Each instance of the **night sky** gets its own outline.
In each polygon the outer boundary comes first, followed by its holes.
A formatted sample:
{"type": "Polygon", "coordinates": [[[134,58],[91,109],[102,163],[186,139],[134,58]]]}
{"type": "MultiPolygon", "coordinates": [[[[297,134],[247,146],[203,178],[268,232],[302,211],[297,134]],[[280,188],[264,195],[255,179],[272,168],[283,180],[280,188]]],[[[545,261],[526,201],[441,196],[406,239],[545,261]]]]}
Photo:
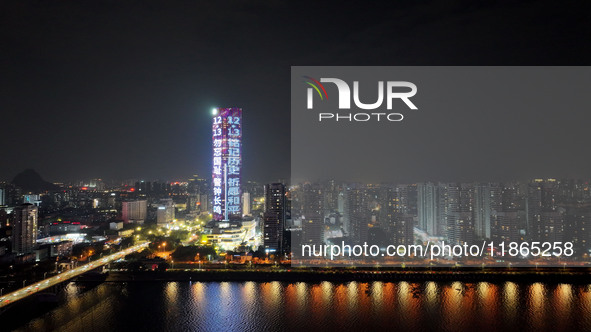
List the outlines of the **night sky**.
{"type": "MultiPolygon", "coordinates": [[[[268,182],[290,177],[290,65],[589,65],[591,57],[589,45],[591,9],[587,1],[395,1],[388,6],[358,1],[340,1],[337,5],[314,1],[208,1],[109,1],[92,3],[76,1],[5,1],[0,4],[0,145],[0,180],[9,180],[25,168],[34,168],[48,181],[59,181],[97,177],[108,179],[182,180],[194,174],[210,177],[211,107],[243,107],[244,179],[268,182]]],[[[482,168],[483,178],[491,170],[482,168]]]]}

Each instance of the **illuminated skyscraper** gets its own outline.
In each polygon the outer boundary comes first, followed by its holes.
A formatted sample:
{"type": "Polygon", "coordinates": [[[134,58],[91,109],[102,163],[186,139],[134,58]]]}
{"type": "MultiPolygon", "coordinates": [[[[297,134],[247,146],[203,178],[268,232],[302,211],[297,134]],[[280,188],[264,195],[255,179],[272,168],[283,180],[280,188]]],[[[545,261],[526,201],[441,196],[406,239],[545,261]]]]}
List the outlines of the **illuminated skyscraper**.
{"type": "Polygon", "coordinates": [[[226,220],[241,220],[242,216],[241,191],[241,167],[242,163],[241,144],[241,139],[242,135],[241,128],[242,109],[238,108],[220,108],[213,110],[213,133],[212,137],[213,149],[213,169],[212,174],[213,196],[213,219],[217,221],[226,220]]]}

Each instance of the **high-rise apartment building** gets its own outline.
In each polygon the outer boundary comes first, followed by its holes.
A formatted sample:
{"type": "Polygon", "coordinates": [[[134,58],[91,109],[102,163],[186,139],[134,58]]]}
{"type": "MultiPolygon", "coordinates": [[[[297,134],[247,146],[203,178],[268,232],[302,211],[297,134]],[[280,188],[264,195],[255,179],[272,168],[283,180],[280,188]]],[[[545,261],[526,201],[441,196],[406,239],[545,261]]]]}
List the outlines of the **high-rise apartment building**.
{"type": "Polygon", "coordinates": [[[487,239],[491,239],[491,217],[492,213],[491,206],[491,186],[487,183],[482,183],[474,185],[474,223],[476,236],[487,239]]]}
{"type": "Polygon", "coordinates": [[[13,225],[12,244],[13,252],[17,254],[25,254],[33,252],[37,237],[37,225],[38,211],[37,207],[28,203],[17,207],[13,211],[14,220],[13,225]]]}
{"type": "Polygon", "coordinates": [[[286,213],[286,189],[284,184],[280,183],[265,184],[265,210],[263,218],[264,225],[263,230],[263,238],[265,250],[268,252],[272,252],[281,253],[283,241],[283,233],[285,225],[286,213]]]}
{"type": "Polygon", "coordinates": [[[122,202],[122,219],[127,223],[142,223],[145,221],[147,214],[147,200],[136,200],[134,201],[126,201],[122,202]]]}
{"type": "Polygon", "coordinates": [[[430,183],[419,183],[417,186],[417,208],[419,228],[425,231],[430,235],[438,235],[438,219],[437,221],[438,213],[438,189],[437,185],[430,183]]]}
{"type": "Polygon", "coordinates": [[[323,213],[324,209],[323,204],[324,201],[321,189],[313,185],[307,184],[302,187],[300,200],[302,219],[302,244],[322,244],[324,240],[324,218],[323,213]]]}

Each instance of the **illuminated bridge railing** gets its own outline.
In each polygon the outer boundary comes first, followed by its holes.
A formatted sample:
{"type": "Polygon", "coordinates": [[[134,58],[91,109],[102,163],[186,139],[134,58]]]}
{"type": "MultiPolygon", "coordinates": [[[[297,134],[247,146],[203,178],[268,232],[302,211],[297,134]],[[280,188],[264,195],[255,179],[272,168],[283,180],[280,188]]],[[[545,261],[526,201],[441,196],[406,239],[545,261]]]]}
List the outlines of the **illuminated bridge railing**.
{"type": "Polygon", "coordinates": [[[120,259],[127,255],[142,249],[148,246],[150,242],[146,242],[128,248],[118,252],[101,258],[97,260],[48,278],[12,292],[0,297],[0,308],[37,293],[80,275],[86,272],[120,259]]]}

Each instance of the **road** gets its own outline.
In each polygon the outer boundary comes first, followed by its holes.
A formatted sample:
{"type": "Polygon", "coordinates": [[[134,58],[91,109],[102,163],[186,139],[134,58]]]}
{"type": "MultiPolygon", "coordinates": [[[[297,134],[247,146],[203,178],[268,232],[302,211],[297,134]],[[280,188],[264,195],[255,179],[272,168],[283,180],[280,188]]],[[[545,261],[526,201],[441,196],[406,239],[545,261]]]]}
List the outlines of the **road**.
{"type": "Polygon", "coordinates": [[[51,277],[12,292],[0,297],[0,308],[15,302],[33,294],[37,293],[80,275],[91,270],[122,258],[129,254],[139,250],[148,246],[150,242],[145,242],[107,256],[103,257],[98,260],[90,262],[86,264],[51,277]]]}

